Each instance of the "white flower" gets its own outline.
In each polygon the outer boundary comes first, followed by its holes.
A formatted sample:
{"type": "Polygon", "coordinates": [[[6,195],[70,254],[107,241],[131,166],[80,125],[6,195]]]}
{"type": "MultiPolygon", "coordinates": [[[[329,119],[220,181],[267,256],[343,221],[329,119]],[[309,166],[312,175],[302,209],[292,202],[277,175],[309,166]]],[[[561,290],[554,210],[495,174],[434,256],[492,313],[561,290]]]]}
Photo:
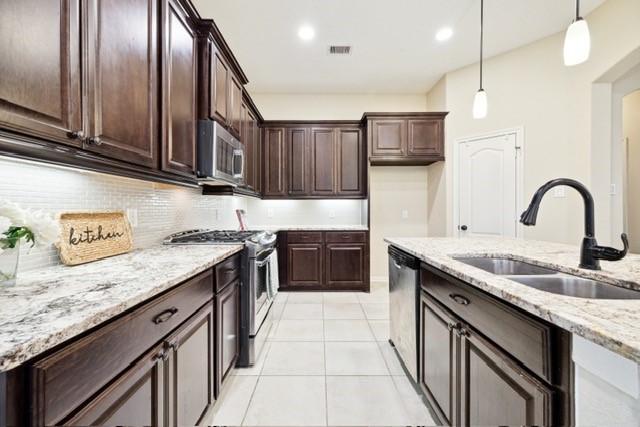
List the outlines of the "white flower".
{"type": "Polygon", "coordinates": [[[4,234],[10,227],[11,225],[11,221],[9,218],[2,216],[0,216],[0,235],[4,234]]]}
{"type": "Polygon", "coordinates": [[[16,226],[21,226],[25,225],[25,221],[26,211],[18,206],[17,204],[10,202],[6,200],[0,200],[0,216],[8,219],[11,221],[11,225],[16,226]]]}
{"type": "Polygon", "coordinates": [[[60,230],[58,221],[50,215],[41,211],[27,210],[25,217],[25,222],[24,226],[28,228],[34,235],[35,245],[42,247],[57,242],[59,238],[60,230]]]}

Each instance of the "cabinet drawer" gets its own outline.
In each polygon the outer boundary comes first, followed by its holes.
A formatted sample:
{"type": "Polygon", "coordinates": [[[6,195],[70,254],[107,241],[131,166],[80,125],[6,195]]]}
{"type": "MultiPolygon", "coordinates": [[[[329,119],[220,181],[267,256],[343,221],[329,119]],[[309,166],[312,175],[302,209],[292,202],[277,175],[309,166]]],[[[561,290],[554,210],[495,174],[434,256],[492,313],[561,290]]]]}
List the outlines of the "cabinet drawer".
{"type": "Polygon", "coordinates": [[[327,243],[367,243],[367,233],[363,231],[341,231],[339,232],[327,232],[325,238],[327,243]]]}
{"type": "Polygon", "coordinates": [[[216,272],[216,283],[215,285],[216,293],[219,292],[239,277],[241,272],[241,252],[232,256],[216,266],[215,268],[216,272]]]}
{"type": "Polygon", "coordinates": [[[319,231],[317,232],[288,232],[287,237],[288,243],[323,243],[323,233],[319,231]]]}
{"type": "Polygon", "coordinates": [[[495,343],[536,374],[550,382],[552,378],[550,362],[551,358],[552,327],[544,323],[531,318],[526,315],[473,287],[422,263],[421,276],[421,287],[438,301],[475,329],[495,343]]]}
{"type": "Polygon", "coordinates": [[[188,318],[202,306],[213,298],[212,271],[208,270],[174,289],[110,323],[32,365],[31,370],[32,386],[34,391],[33,418],[33,425],[50,425],[58,422],[125,369],[150,348],[165,337],[188,318]]]}

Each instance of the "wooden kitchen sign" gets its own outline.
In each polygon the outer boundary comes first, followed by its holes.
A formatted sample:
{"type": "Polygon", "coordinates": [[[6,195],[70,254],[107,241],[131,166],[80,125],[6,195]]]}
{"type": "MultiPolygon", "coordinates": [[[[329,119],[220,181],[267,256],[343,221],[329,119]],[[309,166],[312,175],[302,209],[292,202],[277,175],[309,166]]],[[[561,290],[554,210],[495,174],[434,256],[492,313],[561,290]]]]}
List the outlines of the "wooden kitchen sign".
{"type": "Polygon", "coordinates": [[[111,256],[125,253],[131,251],[133,244],[131,228],[124,212],[117,212],[84,212],[64,213],[60,215],[61,236],[58,247],[61,260],[66,265],[76,265],[94,261],[111,256]]]}

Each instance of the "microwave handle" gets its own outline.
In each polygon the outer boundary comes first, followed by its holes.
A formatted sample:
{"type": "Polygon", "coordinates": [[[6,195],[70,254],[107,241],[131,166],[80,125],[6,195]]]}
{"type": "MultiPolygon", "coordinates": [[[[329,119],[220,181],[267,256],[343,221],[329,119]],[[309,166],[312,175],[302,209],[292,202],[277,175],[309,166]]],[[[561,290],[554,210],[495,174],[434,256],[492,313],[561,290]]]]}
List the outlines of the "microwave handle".
{"type": "Polygon", "coordinates": [[[240,172],[236,174],[234,169],[234,178],[243,178],[244,176],[245,161],[244,156],[244,151],[240,149],[233,151],[234,158],[236,157],[240,157],[240,163],[241,165],[240,172]]]}

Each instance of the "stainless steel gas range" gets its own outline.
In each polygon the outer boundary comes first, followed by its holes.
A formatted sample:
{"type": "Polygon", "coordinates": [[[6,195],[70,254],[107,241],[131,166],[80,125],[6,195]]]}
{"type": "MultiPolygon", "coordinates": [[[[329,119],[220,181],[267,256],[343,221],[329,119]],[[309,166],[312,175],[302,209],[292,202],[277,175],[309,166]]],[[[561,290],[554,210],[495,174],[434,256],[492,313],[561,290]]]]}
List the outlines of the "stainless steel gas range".
{"type": "Polygon", "coordinates": [[[261,352],[273,323],[270,317],[269,312],[277,291],[277,279],[276,234],[264,231],[227,231],[205,230],[192,230],[171,235],[164,240],[164,244],[182,245],[231,244],[244,244],[242,259],[240,311],[241,320],[240,341],[240,353],[237,365],[243,367],[253,365],[261,352]]]}

